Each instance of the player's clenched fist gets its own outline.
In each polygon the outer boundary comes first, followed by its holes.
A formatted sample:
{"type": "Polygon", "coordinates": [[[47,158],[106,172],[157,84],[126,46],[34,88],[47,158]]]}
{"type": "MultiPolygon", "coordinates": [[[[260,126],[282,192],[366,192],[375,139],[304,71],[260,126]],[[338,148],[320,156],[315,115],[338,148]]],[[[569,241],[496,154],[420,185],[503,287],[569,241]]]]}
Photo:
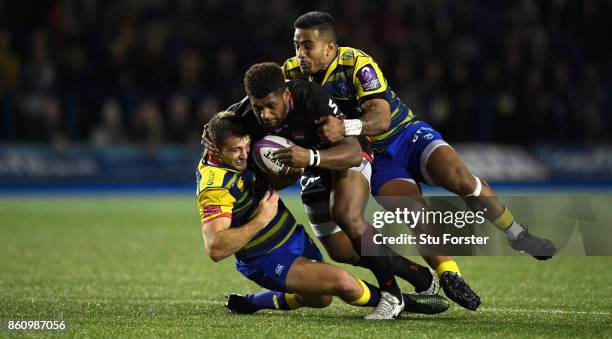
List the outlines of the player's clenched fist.
{"type": "Polygon", "coordinates": [[[279,194],[275,189],[271,191],[267,191],[263,197],[260,201],[258,207],[256,217],[262,221],[264,227],[271,222],[276,215],[278,210],[278,206],[279,194]]]}
{"type": "Polygon", "coordinates": [[[329,116],[323,116],[319,118],[314,122],[319,125],[319,137],[324,141],[330,144],[334,144],[341,140],[345,137],[345,130],[343,121],[333,116],[327,115],[329,116]]]}

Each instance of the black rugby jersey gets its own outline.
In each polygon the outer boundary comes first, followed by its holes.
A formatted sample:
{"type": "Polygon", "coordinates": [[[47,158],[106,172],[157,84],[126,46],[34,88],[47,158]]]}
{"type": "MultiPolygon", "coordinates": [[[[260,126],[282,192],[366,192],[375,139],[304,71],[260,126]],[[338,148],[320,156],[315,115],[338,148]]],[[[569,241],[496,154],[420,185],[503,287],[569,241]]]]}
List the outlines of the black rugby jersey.
{"type": "MultiPolygon", "coordinates": [[[[281,136],[290,140],[300,146],[309,149],[325,149],[331,146],[320,139],[318,133],[319,126],[315,122],[320,116],[331,115],[340,119],[344,119],[344,115],[339,109],[333,97],[319,84],[299,79],[286,82],[292,97],[292,106],[284,120],[279,127],[273,130],[265,130],[259,124],[248,97],[231,106],[227,109],[244,118],[244,123],[254,143],[268,134],[281,136]]],[[[369,155],[371,151],[367,137],[358,137],[363,150],[369,155]]]]}

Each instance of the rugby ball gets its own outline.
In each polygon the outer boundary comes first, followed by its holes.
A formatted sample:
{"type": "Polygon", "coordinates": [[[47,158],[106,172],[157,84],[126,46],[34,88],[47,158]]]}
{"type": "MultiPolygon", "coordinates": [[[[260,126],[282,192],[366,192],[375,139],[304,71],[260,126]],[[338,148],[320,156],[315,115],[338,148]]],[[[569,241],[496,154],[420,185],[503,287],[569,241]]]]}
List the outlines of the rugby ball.
{"type": "Polygon", "coordinates": [[[279,174],[283,175],[288,173],[292,167],[284,165],[279,160],[272,160],[272,153],[277,150],[293,146],[293,142],[283,137],[272,135],[268,135],[263,138],[254,145],[252,153],[255,163],[259,169],[266,173],[279,174]]]}

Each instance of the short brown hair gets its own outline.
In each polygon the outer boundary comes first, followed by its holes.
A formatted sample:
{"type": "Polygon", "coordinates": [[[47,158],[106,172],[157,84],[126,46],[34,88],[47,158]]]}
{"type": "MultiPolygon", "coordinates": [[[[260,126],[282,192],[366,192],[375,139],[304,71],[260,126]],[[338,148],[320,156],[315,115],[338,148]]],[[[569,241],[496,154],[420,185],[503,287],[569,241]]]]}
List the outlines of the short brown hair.
{"type": "Polygon", "coordinates": [[[221,147],[226,138],[231,137],[238,137],[240,138],[248,136],[248,134],[241,124],[238,116],[236,116],[234,112],[223,111],[214,115],[207,124],[207,130],[209,138],[217,147],[221,147]]]}
{"type": "Polygon", "coordinates": [[[277,64],[272,62],[265,62],[256,64],[250,67],[245,74],[244,81],[244,85],[247,95],[259,99],[263,98],[272,93],[281,92],[286,88],[285,81],[281,67],[277,64]]]}

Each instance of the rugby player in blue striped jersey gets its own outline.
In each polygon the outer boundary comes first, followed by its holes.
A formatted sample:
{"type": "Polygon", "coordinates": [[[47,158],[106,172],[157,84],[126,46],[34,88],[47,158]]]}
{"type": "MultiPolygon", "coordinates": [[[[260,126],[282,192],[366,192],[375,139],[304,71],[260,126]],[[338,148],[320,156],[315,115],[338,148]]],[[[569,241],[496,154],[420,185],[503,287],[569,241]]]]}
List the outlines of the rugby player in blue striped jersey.
{"type": "MultiPolygon", "coordinates": [[[[461,159],[436,130],[416,116],[393,92],[377,63],[367,53],[355,48],[338,46],[334,17],[324,12],[309,12],[295,20],[293,41],[295,49],[295,57],[290,58],[282,65],[286,79],[304,79],[321,84],[333,97],[347,118],[324,117],[319,120],[321,137],[330,143],[346,136],[366,135],[371,138],[375,153],[374,166],[371,183],[372,194],[377,197],[413,197],[417,199],[402,199],[411,202],[411,206],[400,206],[392,203],[393,199],[379,199],[387,210],[409,207],[418,210],[426,207],[421,199],[420,182],[441,187],[464,198],[465,202],[474,210],[486,210],[485,217],[505,233],[512,248],[525,252],[540,260],[548,259],[556,253],[556,247],[551,241],[531,234],[515,220],[510,211],[495,197],[495,193],[487,183],[470,172],[461,159]]],[[[450,256],[425,256],[426,260],[439,276],[445,293],[452,299],[467,309],[475,310],[480,305],[480,299],[469,287],[460,274],[458,266],[450,256]]],[[[332,257],[342,262],[351,262],[352,255],[341,255],[350,252],[350,244],[346,236],[328,220],[311,220],[311,224],[315,227],[325,226],[319,237],[332,257]]],[[[310,201],[305,189],[304,201],[306,205],[320,203],[310,201]]],[[[311,183],[313,188],[318,188],[321,183],[311,183]]],[[[418,225],[424,232],[428,225],[418,225]]]]}

